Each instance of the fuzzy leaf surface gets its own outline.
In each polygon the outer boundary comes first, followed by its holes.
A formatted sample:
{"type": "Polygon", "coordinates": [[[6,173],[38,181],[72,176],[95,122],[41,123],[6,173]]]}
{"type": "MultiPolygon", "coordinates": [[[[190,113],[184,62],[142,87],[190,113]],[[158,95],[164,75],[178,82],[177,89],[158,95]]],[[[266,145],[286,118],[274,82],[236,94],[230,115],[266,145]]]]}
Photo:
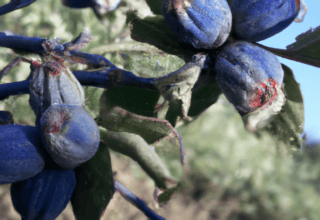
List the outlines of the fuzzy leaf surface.
{"type": "Polygon", "coordinates": [[[139,18],[133,11],[127,17],[127,22],[129,25],[131,32],[131,38],[139,42],[147,43],[156,47],[165,52],[169,54],[176,55],[187,60],[191,59],[193,55],[199,52],[199,50],[197,50],[191,45],[185,43],[178,38],[170,29],[165,20],[163,16],[159,15],[152,17],[147,17],[143,19],[139,18]]]}

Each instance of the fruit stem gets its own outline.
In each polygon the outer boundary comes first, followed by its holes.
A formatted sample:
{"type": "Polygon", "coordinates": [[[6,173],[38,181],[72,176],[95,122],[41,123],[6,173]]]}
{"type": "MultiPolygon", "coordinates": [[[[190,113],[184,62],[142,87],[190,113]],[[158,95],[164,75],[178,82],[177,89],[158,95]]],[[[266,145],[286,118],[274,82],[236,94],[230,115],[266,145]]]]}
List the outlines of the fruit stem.
{"type": "Polygon", "coordinates": [[[117,181],[115,181],[114,186],[115,184],[115,189],[128,201],[139,209],[149,218],[153,220],[164,220],[166,219],[158,215],[154,212],[146,205],[144,201],[140,199],[132,193],[120,183],[117,181]]]}

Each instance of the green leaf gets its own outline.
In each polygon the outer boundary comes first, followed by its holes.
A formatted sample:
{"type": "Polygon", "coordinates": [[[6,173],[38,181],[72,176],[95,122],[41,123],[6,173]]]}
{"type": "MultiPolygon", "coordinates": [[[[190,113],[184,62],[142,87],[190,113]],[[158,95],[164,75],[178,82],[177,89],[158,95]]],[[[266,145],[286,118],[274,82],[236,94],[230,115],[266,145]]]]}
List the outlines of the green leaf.
{"type": "Polygon", "coordinates": [[[175,131],[172,131],[172,132],[152,144],[152,145],[157,153],[165,164],[170,168],[169,170],[172,176],[173,176],[177,179],[181,179],[184,175],[183,171],[183,167],[181,165],[181,161],[183,165],[184,153],[182,148],[177,147],[182,144],[182,140],[179,140],[175,131]]]}
{"type": "MultiPolygon", "coordinates": [[[[310,45],[320,40],[320,26],[317,27],[313,29],[311,28],[307,31],[306,32],[301,34],[296,37],[296,42],[287,46],[287,49],[290,50],[299,50],[307,48],[307,47],[310,48],[309,44],[310,45]]],[[[320,58],[320,54],[317,55],[317,57],[320,58]]]]}
{"type": "Polygon", "coordinates": [[[127,15],[127,22],[129,25],[131,32],[131,38],[139,42],[147,43],[152,45],[169,54],[177,55],[182,58],[187,60],[191,60],[192,56],[200,51],[196,49],[191,45],[185,43],[178,38],[171,30],[167,24],[163,16],[159,15],[151,17],[147,17],[143,19],[139,18],[135,13],[136,12],[132,12],[127,15]]]}
{"type": "Polygon", "coordinates": [[[144,139],[137,135],[124,132],[117,132],[107,131],[106,129],[100,128],[100,133],[101,139],[107,143],[108,147],[113,150],[125,155],[136,161],[141,167],[155,182],[158,187],[162,189],[167,189],[166,181],[172,179],[169,172],[167,168],[153,148],[146,143],[144,139]]]}
{"type": "MultiPolygon", "coordinates": [[[[146,78],[163,76],[180,68],[186,63],[183,60],[176,56],[167,54],[160,50],[157,52],[153,52],[151,49],[147,52],[121,52],[121,58],[124,62],[123,68],[131,71],[138,76],[146,78]]],[[[143,44],[147,47],[156,49],[158,49],[147,44],[143,44]]]]}
{"type": "Polygon", "coordinates": [[[306,32],[301,34],[296,37],[296,42],[292,44],[287,46],[287,50],[278,49],[274,48],[267,47],[259,44],[258,45],[268,50],[281,57],[300,62],[311,65],[316,67],[320,67],[320,26],[317,27],[306,32]]]}
{"type": "Polygon", "coordinates": [[[154,110],[160,96],[160,92],[137,88],[129,87],[120,87],[116,88],[109,88],[103,92],[101,96],[100,105],[100,116],[101,114],[101,107],[107,110],[112,108],[118,106],[132,113],[149,117],[154,117],[155,115],[154,110]]]}
{"type": "Polygon", "coordinates": [[[292,70],[288,67],[283,64],[282,65],[285,74],[284,77],[284,90],[286,94],[286,102],[281,111],[279,115],[267,126],[265,130],[271,134],[275,136],[281,141],[291,147],[301,148],[303,141],[301,135],[303,133],[304,121],[304,111],[303,98],[299,84],[295,80],[292,70]]]}
{"type": "Polygon", "coordinates": [[[159,53],[157,54],[163,53],[163,52],[155,47],[152,46],[147,44],[135,42],[133,41],[131,42],[127,42],[115,43],[103,46],[95,47],[97,48],[92,48],[90,51],[90,53],[96,54],[100,54],[101,55],[107,53],[109,53],[122,52],[120,53],[129,52],[131,53],[138,52],[159,53]]]}
{"type": "Polygon", "coordinates": [[[211,71],[202,70],[200,74],[199,78],[192,90],[191,105],[188,114],[188,116],[192,117],[197,116],[200,114],[217,101],[219,97],[222,92],[215,78],[215,74],[211,71]]]}
{"type": "Polygon", "coordinates": [[[102,215],[113,195],[114,191],[113,172],[112,173],[111,161],[108,147],[101,143],[100,144],[99,149],[95,155],[88,161],[82,164],[75,169],[77,183],[71,199],[73,210],[77,220],[86,220],[90,219],[95,220],[99,220],[101,215],[102,215]]]}
{"type": "MultiPolygon", "coordinates": [[[[97,123],[103,127],[111,131],[123,132],[127,132],[139,135],[149,144],[156,142],[165,137],[172,134],[174,136],[171,141],[172,145],[173,145],[178,149],[180,149],[181,159],[183,164],[183,145],[181,136],[179,134],[172,126],[168,121],[161,119],[139,115],[125,109],[122,106],[126,107],[130,109],[135,105],[134,100],[132,106],[128,105],[124,106],[122,101],[117,103],[118,97],[116,93],[114,96],[110,96],[107,89],[102,95],[100,101],[100,115],[98,119],[97,118],[97,123]]],[[[136,96],[135,99],[139,98],[140,100],[145,101],[144,96],[136,96]]],[[[129,100],[127,96],[125,100],[129,100]]],[[[141,107],[137,108],[140,111],[141,107]]],[[[121,90],[118,91],[121,93],[121,90]]]]}
{"type": "Polygon", "coordinates": [[[194,59],[186,64],[178,70],[167,75],[157,78],[154,83],[163,96],[169,103],[169,111],[173,105],[174,111],[172,116],[172,120],[170,120],[166,117],[173,126],[175,126],[178,115],[184,119],[191,120],[187,115],[190,107],[191,101],[192,89],[194,85],[198,79],[200,72],[204,65],[206,59],[206,55],[199,55],[194,57],[194,59]]]}
{"type": "Polygon", "coordinates": [[[180,187],[179,183],[178,185],[170,188],[166,190],[162,193],[159,195],[157,199],[159,203],[164,203],[170,200],[174,195],[180,187]]]}
{"type": "Polygon", "coordinates": [[[164,137],[172,132],[174,132],[176,139],[179,140],[180,146],[182,143],[180,140],[180,136],[176,130],[172,126],[167,120],[160,119],[138,115],[130,112],[120,107],[114,107],[109,110],[104,109],[100,104],[100,116],[98,119],[98,124],[111,131],[126,132],[137,134],[144,138],[149,144],[153,143],[164,137]]]}
{"type": "Polygon", "coordinates": [[[146,0],[146,1],[150,8],[153,13],[157,15],[161,15],[163,14],[162,11],[162,4],[163,0],[146,0]]]}

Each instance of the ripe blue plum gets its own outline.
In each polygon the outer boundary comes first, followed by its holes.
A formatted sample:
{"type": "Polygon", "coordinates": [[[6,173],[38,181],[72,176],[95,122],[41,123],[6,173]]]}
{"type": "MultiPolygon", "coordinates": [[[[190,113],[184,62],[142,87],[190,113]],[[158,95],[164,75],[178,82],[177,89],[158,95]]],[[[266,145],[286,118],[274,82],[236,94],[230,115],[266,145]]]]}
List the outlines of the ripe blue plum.
{"type": "Polygon", "coordinates": [[[230,5],[232,13],[233,19],[233,30],[235,35],[238,39],[247,41],[251,42],[255,42],[263,40],[268,38],[280,32],[290,25],[294,20],[298,14],[300,10],[300,0],[233,0],[230,5]]]}
{"type": "Polygon", "coordinates": [[[4,184],[11,183],[29,178],[37,174],[43,170],[45,164],[45,160],[43,150],[42,152],[43,146],[41,141],[41,137],[36,127],[19,125],[1,125],[0,130],[0,184],[4,184]]]}
{"type": "Polygon", "coordinates": [[[38,219],[45,220],[55,220],[65,208],[70,200],[76,184],[76,180],[74,170],[65,170],[61,169],[55,170],[45,169],[37,175],[28,179],[11,184],[11,195],[13,206],[24,220],[34,220],[38,219]]]}
{"type": "Polygon", "coordinates": [[[46,149],[57,164],[63,168],[68,169],[72,169],[91,158],[95,154],[98,149],[100,140],[100,136],[98,127],[91,115],[81,106],[71,105],[51,105],[44,113],[41,119],[40,124],[42,139],[46,149]]]}
{"type": "Polygon", "coordinates": [[[225,46],[218,55],[215,65],[215,71],[217,72],[216,79],[221,89],[227,98],[235,107],[242,116],[259,108],[264,108],[270,105],[277,96],[280,89],[283,83],[284,73],[280,63],[275,55],[265,50],[260,47],[250,43],[242,41],[238,41],[225,46]]]}
{"type": "Polygon", "coordinates": [[[231,30],[232,15],[228,4],[226,0],[206,0],[202,1],[194,0],[164,0],[163,2],[162,9],[164,17],[171,30],[182,40],[187,43],[192,44],[195,48],[202,49],[210,49],[217,48],[225,42],[231,30]]]}
{"type": "Polygon", "coordinates": [[[21,62],[26,62],[31,64],[31,71],[29,83],[29,90],[30,96],[29,103],[36,116],[36,127],[42,131],[42,139],[47,150],[55,162],[62,167],[66,169],[72,169],[81,163],[87,161],[94,155],[98,148],[100,139],[98,126],[87,111],[84,108],[84,92],[82,86],[73,74],[63,64],[66,59],[76,62],[82,62],[83,59],[71,56],[70,52],[83,48],[93,37],[89,32],[85,31],[71,42],[60,44],[59,39],[48,40],[42,41],[44,63],[37,61],[27,59],[22,57],[18,57],[11,61],[0,73],[0,78],[9,73],[14,66],[21,62]]]}

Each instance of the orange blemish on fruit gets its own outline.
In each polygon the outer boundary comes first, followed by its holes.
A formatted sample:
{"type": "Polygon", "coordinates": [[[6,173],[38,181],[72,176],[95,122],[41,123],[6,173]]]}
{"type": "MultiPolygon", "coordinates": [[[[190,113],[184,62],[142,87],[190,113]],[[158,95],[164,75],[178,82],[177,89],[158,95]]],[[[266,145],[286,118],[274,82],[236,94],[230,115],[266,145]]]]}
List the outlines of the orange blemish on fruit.
{"type": "Polygon", "coordinates": [[[265,83],[258,83],[255,90],[254,95],[251,96],[249,100],[249,107],[253,108],[260,107],[264,106],[265,107],[269,106],[276,97],[277,95],[277,87],[276,89],[277,82],[273,79],[269,79],[267,80],[268,84],[267,86],[265,83]]]}
{"type": "Polygon", "coordinates": [[[296,5],[295,3],[296,7],[296,10],[299,11],[300,9],[300,0],[295,0],[296,5]]]}

